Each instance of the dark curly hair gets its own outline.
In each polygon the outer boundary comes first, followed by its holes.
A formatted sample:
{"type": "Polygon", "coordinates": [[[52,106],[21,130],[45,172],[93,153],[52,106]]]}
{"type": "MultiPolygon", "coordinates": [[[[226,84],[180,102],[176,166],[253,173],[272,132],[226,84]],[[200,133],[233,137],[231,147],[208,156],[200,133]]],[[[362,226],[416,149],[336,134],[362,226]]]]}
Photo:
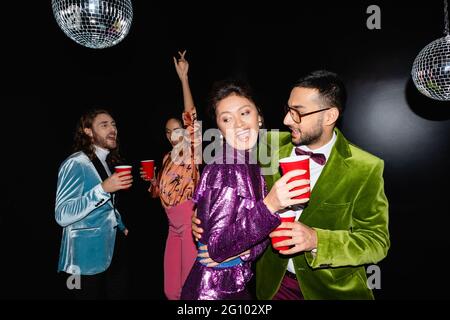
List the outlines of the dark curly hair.
{"type": "MultiPolygon", "coordinates": [[[[88,156],[91,161],[96,158],[94,146],[91,138],[85,133],[84,129],[87,128],[92,129],[93,122],[96,117],[101,114],[106,114],[112,117],[112,113],[104,109],[91,109],[82,115],[78,121],[74,137],[73,152],[77,152],[82,151],[88,156]]],[[[123,159],[121,157],[119,153],[119,142],[117,139],[117,145],[115,149],[111,150],[106,159],[107,164],[111,167],[123,163],[123,159]]]]}

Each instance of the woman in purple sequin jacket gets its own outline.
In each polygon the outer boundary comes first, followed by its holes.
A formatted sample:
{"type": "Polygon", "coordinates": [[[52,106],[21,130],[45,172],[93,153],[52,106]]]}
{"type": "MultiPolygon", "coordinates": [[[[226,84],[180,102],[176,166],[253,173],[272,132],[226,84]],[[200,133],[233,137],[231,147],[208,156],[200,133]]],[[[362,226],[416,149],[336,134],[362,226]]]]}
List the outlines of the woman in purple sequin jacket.
{"type": "Polygon", "coordinates": [[[198,243],[198,257],[182,289],[181,299],[194,300],[252,299],[246,287],[252,276],[251,264],[264,250],[269,243],[268,234],[280,224],[280,219],[276,211],[301,202],[292,198],[307,191],[307,188],[294,191],[289,191],[308,182],[296,180],[287,184],[288,180],[301,172],[293,171],[282,177],[267,194],[264,179],[254,157],[259,129],[262,125],[262,116],[247,87],[236,82],[222,82],[213,89],[211,97],[211,107],[218,127],[225,140],[221,149],[212,161],[205,160],[208,164],[203,171],[200,181],[196,189],[193,199],[197,206],[197,215],[204,231],[198,243]]]}

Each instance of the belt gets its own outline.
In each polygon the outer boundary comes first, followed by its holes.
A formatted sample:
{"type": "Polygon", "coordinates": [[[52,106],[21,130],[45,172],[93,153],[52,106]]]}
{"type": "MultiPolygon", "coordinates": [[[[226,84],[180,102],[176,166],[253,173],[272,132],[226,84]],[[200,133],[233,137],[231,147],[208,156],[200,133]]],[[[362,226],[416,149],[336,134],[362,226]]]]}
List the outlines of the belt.
{"type": "Polygon", "coordinates": [[[285,276],[290,278],[293,279],[297,280],[296,274],[291,272],[287,270],[286,269],[285,276]]]}
{"type": "MultiPolygon", "coordinates": [[[[242,260],[240,257],[237,257],[229,261],[220,263],[216,266],[212,268],[217,269],[218,269],[231,267],[239,265],[241,265],[243,261],[242,260]]],[[[206,252],[208,250],[200,250],[199,248],[204,245],[199,240],[197,243],[198,251],[198,253],[206,252]]],[[[201,259],[203,259],[197,256],[197,259],[195,260],[199,261],[199,263],[203,265],[207,265],[200,262],[201,259]]]]}

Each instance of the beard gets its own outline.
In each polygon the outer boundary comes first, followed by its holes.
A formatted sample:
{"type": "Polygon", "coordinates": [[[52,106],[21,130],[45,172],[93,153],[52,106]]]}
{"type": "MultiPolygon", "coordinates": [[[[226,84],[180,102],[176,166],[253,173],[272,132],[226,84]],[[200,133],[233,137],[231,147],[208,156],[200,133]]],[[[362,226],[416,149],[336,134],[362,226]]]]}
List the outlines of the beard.
{"type": "Polygon", "coordinates": [[[110,150],[113,150],[117,148],[117,141],[115,136],[99,137],[101,136],[94,136],[94,144],[102,148],[110,150]]]}
{"type": "Polygon", "coordinates": [[[293,144],[297,146],[302,145],[310,145],[318,142],[321,138],[323,134],[322,120],[322,116],[321,118],[319,118],[315,126],[308,132],[303,131],[299,130],[300,132],[300,136],[299,138],[292,141],[293,144]]]}
{"type": "Polygon", "coordinates": [[[319,128],[316,128],[310,132],[306,133],[307,132],[301,132],[299,140],[300,141],[296,144],[299,145],[310,145],[315,143],[319,141],[323,133],[323,131],[322,127],[317,127],[319,128]]]}

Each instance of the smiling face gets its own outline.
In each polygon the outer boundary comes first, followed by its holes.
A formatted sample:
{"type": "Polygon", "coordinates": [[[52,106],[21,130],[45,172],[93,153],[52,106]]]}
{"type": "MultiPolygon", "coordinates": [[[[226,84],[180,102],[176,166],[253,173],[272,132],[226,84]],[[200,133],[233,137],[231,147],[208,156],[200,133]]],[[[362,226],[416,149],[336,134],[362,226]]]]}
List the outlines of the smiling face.
{"type": "Polygon", "coordinates": [[[178,119],[172,118],[166,122],[165,131],[165,133],[167,138],[171,144],[173,146],[177,145],[183,138],[181,130],[183,129],[181,122],[178,119]],[[174,138],[178,137],[178,139],[174,138]]]}
{"type": "Polygon", "coordinates": [[[252,148],[257,141],[259,128],[259,123],[261,120],[256,107],[253,102],[246,98],[235,94],[232,94],[219,101],[216,105],[216,120],[218,127],[228,143],[234,148],[240,150],[248,150],[252,148]]]}
{"type": "Polygon", "coordinates": [[[92,140],[93,144],[106,149],[111,150],[115,149],[117,146],[117,129],[116,124],[113,118],[109,114],[101,113],[96,116],[93,121],[91,128],[85,128],[84,131],[92,140]]]}

